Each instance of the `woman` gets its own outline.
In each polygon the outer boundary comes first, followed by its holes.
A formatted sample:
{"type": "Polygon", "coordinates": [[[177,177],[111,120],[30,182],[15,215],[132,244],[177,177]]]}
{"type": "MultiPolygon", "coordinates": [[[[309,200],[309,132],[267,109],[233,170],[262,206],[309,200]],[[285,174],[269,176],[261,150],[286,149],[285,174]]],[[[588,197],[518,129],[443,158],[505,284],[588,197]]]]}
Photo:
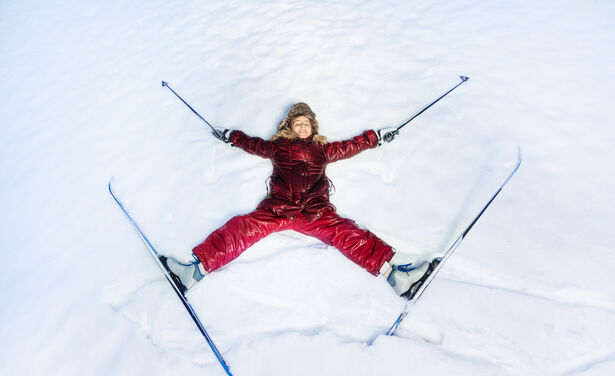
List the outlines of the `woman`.
{"type": "Polygon", "coordinates": [[[330,180],[324,175],[327,164],[356,155],[360,152],[391,141],[397,133],[396,129],[369,130],[349,140],[328,143],[326,137],[319,134],[319,127],[314,113],[306,103],[296,103],[289,111],[287,116],[279,123],[277,133],[269,140],[248,136],[241,131],[217,130],[213,135],[222,141],[256,155],[272,160],[273,166],[268,195],[253,212],[231,218],[228,222],[212,233],[192,251],[196,261],[184,264],[172,258],[160,258],[185,291],[201,280],[203,276],[216,270],[238,257],[244,250],[271,233],[284,230],[294,230],[314,237],[340,250],[343,254],[375,276],[382,275],[399,295],[403,295],[417,285],[428,270],[429,263],[412,264],[410,256],[399,253],[368,230],[362,229],[352,220],[340,217],[329,200],[330,180]]]}

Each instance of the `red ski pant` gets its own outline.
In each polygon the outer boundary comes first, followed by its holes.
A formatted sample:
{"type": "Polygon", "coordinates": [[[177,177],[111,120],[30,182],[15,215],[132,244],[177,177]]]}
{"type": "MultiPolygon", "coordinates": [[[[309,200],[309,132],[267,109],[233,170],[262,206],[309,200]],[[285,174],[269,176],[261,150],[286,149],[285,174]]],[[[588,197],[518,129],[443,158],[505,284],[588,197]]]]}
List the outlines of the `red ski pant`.
{"type": "Polygon", "coordinates": [[[235,259],[245,250],[261,239],[274,232],[285,230],[294,230],[303,234],[315,237],[323,242],[336,248],[351,260],[361,266],[374,275],[378,275],[380,269],[385,262],[390,260],[394,252],[391,247],[368,230],[359,228],[354,221],[340,217],[335,211],[326,211],[314,221],[310,221],[299,213],[293,220],[277,216],[270,211],[263,209],[257,209],[249,214],[236,216],[232,218],[224,225],[212,233],[200,244],[194,248],[193,252],[202,263],[207,271],[211,272],[220,268],[235,259]]]}

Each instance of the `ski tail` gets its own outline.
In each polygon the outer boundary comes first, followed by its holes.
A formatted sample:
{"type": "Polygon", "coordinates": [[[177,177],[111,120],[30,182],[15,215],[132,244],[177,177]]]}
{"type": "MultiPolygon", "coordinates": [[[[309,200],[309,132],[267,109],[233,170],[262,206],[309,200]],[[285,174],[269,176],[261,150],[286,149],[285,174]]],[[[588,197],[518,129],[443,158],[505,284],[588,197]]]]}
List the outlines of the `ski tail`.
{"type": "Polygon", "coordinates": [[[193,308],[186,298],[183,291],[175,282],[163,264],[157,251],[144,233],[128,212],[122,203],[114,193],[112,187],[112,182],[109,180],[108,187],[109,193],[128,219],[144,244],[169,283],[173,288],[175,292],[210,347],[219,362],[229,376],[232,376],[229,367],[222,356],[220,352],[204,327],[193,308]]]}
{"type": "Polygon", "coordinates": [[[393,336],[395,332],[405,317],[407,316],[408,312],[408,303],[406,303],[406,305],[404,309],[400,315],[398,317],[394,323],[388,330],[386,333],[387,336],[393,336]]]}

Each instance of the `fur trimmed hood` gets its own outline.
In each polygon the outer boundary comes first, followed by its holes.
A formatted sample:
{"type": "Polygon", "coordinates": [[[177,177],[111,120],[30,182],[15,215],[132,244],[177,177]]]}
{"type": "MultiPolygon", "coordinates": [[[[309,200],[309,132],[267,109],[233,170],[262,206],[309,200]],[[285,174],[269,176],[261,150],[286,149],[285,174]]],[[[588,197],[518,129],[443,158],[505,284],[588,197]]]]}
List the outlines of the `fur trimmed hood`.
{"type": "Polygon", "coordinates": [[[290,109],[287,115],[278,125],[276,134],[269,141],[274,141],[280,138],[284,138],[290,140],[297,139],[298,135],[293,131],[290,125],[292,120],[293,119],[299,116],[305,116],[309,118],[312,126],[312,132],[311,141],[320,144],[326,144],[328,139],[324,136],[319,134],[319,125],[317,120],[315,119],[316,115],[307,104],[303,102],[300,102],[293,105],[290,109]]]}

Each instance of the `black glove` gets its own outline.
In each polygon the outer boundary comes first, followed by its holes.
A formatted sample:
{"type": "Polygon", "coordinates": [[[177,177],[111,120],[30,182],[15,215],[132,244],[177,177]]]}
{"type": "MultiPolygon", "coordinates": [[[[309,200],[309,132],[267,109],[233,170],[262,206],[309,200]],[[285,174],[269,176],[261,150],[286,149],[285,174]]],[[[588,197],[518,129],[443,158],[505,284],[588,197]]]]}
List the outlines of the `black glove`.
{"type": "Polygon", "coordinates": [[[388,143],[392,141],[399,133],[399,129],[398,131],[397,128],[384,128],[377,131],[378,139],[379,139],[378,146],[381,146],[384,142],[388,143]]]}
{"type": "Polygon", "coordinates": [[[212,130],[212,135],[221,141],[227,143],[231,142],[229,140],[231,130],[227,129],[224,129],[216,127],[215,130],[212,130]]]}

